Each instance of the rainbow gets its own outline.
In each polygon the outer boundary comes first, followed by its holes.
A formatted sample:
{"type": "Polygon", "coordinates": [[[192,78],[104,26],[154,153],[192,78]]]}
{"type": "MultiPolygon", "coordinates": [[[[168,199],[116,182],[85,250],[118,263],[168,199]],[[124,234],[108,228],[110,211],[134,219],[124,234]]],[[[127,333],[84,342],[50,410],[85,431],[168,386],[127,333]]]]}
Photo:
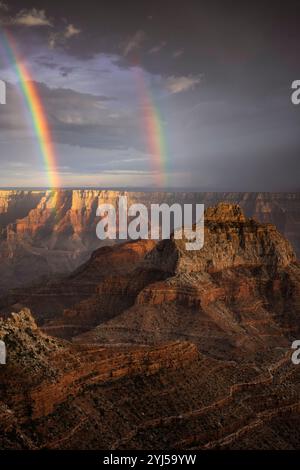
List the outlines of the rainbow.
{"type": "Polygon", "coordinates": [[[49,187],[52,189],[59,187],[60,184],[57,172],[56,156],[50,129],[46,114],[36,85],[33,80],[29,70],[22,59],[18,51],[18,49],[12,36],[6,30],[3,34],[5,50],[6,50],[9,56],[10,60],[13,64],[20,84],[23,97],[27,108],[28,108],[34,133],[37,139],[42,157],[46,168],[49,187]]]}
{"type": "Polygon", "coordinates": [[[163,188],[166,184],[167,176],[167,156],[165,135],[162,118],[158,109],[155,105],[148,87],[147,86],[145,77],[140,67],[137,67],[136,70],[138,85],[141,102],[141,108],[143,112],[143,121],[149,152],[151,156],[152,166],[154,173],[156,176],[156,185],[163,188]]]}

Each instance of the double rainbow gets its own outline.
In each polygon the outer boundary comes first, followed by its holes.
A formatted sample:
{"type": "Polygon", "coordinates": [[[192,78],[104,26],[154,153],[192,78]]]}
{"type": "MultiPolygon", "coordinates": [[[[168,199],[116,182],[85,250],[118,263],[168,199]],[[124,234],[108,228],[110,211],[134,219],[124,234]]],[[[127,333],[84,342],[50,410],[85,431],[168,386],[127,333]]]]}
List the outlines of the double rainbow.
{"type": "Polygon", "coordinates": [[[12,36],[7,32],[3,32],[2,36],[5,49],[13,65],[20,84],[22,93],[26,106],[28,109],[34,133],[37,139],[40,150],[45,166],[47,173],[48,184],[51,190],[60,186],[59,178],[57,174],[57,169],[56,156],[50,129],[45,110],[42,103],[36,83],[33,80],[29,70],[20,56],[18,49],[12,36]]]}
{"type": "MultiPolygon", "coordinates": [[[[46,113],[37,87],[31,75],[28,67],[22,59],[12,36],[6,31],[2,31],[3,43],[5,50],[14,66],[21,88],[22,94],[27,108],[28,108],[33,130],[38,142],[40,150],[45,166],[47,174],[48,184],[51,189],[60,187],[60,183],[57,171],[57,161],[50,129],[46,113]]],[[[164,187],[166,183],[166,173],[167,156],[163,125],[163,123],[158,109],[155,105],[145,79],[142,69],[135,62],[135,66],[143,116],[143,123],[153,170],[156,180],[157,187],[164,187]]]]}

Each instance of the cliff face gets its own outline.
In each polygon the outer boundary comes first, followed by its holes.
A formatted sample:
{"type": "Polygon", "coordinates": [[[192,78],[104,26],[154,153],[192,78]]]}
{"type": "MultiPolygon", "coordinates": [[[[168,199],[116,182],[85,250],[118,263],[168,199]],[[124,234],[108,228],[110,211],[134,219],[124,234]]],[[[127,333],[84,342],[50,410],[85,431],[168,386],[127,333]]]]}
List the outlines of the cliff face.
{"type": "Polygon", "coordinates": [[[215,356],[233,358],[240,354],[240,349],[251,351],[268,348],[276,344],[282,344],[300,328],[296,319],[299,314],[299,264],[289,242],[270,224],[260,224],[245,217],[239,207],[220,203],[216,208],[208,209],[205,215],[205,240],[203,249],[199,251],[185,251],[185,240],[166,240],[158,243],[145,257],[140,269],[128,273],[126,277],[112,276],[99,284],[96,293],[87,301],[81,302],[65,312],[63,318],[57,321],[57,325],[75,324],[78,320],[81,324],[93,305],[93,317],[100,325],[76,339],[80,341],[152,343],[164,339],[188,339],[197,343],[202,352],[213,351],[215,356]],[[113,303],[112,299],[120,305],[111,314],[109,320],[105,314],[113,303]]]}
{"type": "MultiPolygon", "coordinates": [[[[118,308],[122,309],[132,303],[131,295],[120,297],[120,306],[118,307],[119,297],[110,296],[108,289],[105,295],[108,303],[98,299],[94,300],[93,296],[97,291],[101,283],[109,285],[111,279],[115,279],[119,286],[124,278],[128,284],[128,274],[132,271],[139,268],[145,257],[155,246],[155,242],[150,240],[140,240],[142,241],[119,244],[113,247],[104,247],[95,251],[89,261],[85,263],[70,275],[62,279],[45,282],[36,287],[15,290],[10,296],[2,298],[2,313],[10,313],[12,305],[17,304],[18,309],[21,305],[29,307],[33,313],[39,324],[52,331],[52,324],[55,319],[59,319],[65,310],[65,316],[69,318],[69,323],[62,327],[63,336],[73,335],[77,331],[85,331],[97,325],[99,305],[104,304],[106,318],[114,316],[118,308]],[[71,309],[75,304],[79,305],[83,302],[83,318],[73,318],[71,309]]],[[[54,330],[58,335],[57,328],[53,326],[54,330]]],[[[137,282],[143,282],[141,277],[137,282]]]]}
{"type": "Polygon", "coordinates": [[[215,207],[207,209],[205,213],[204,247],[199,251],[186,251],[182,241],[174,241],[179,252],[179,257],[177,269],[180,272],[195,272],[200,271],[215,272],[230,268],[242,266],[247,267],[255,267],[264,266],[271,270],[287,266],[292,262],[296,261],[296,256],[291,245],[278,231],[274,225],[257,223],[254,219],[247,219],[238,205],[232,205],[225,203],[220,203],[215,207]]]}
{"type": "Polygon", "coordinates": [[[44,193],[39,191],[11,190],[0,190],[0,231],[4,228],[9,224],[14,222],[17,219],[26,217],[30,211],[36,207],[44,193]]]}
{"type": "Polygon", "coordinates": [[[129,346],[103,346],[67,343],[47,336],[38,330],[29,312],[25,310],[0,323],[0,338],[6,340],[8,351],[8,364],[0,369],[1,388],[0,407],[0,449],[177,449],[246,448],[289,449],[298,448],[297,429],[294,425],[300,423],[299,382],[299,373],[297,368],[291,364],[290,355],[284,348],[276,348],[257,358],[241,356],[239,361],[221,360],[199,352],[193,343],[183,341],[171,342],[149,347],[129,346]]]}
{"type": "Polygon", "coordinates": [[[63,448],[76,444],[83,427],[92,427],[93,431],[78,448],[87,448],[97,445],[102,446],[105,441],[105,431],[116,432],[120,419],[118,411],[113,412],[113,401],[108,404],[107,389],[116,382],[134,383],[140,377],[150,377],[163,371],[167,374],[198,361],[199,353],[193,344],[176,342],[154,348],[145,348],[119,347],[111,349],[88,346],[77,346],[51,338],[40,332],[29,310],[25,309],[5,320],[0,320],[0,339],[6,341],[8,364],[0,369],[1,386],[0,409],[0,449],[14,448],[12,449],[63,448]],[[116,418],[116,423],[111,425],[107,422],[103,425],[103,413],[116,418]],[[100,422],[102,429],[99,433],[100,422]]]}
{"type": "Polygon", "coordinates": [[[50,277],[59,273],[69,273],[88,259],[91,253],[99,247],[111,243],[100,241],[96,236],[96,225],[98,221],[96,209],[100,203],[111,203],[116,206],[119,195],[127,195],[129,204],[139,202],[148,206],[152,203],[203,203],[208,207],[220,201],[226,201],[239,204],[247,216],[251,216],[261,222],[273,223],[289,240],[298,254],[300,253],[300,193],[171,193],[151,193],[98,190],[25,191],[18,190],[2,191],[0,193],[0,293],[12,288],[38,281],[43,277],[50,277]]]}
{"type": "Polygon", "coordinates": [[[0,246],[0,258],[1,262],[0,273],[1,277],[0,290],[4,291],[9,287],[18,287],[39,280],[43,277],[50,277],[54,274],[71,272],[88,258],[92,251],[102,245],[96,236],[96,211],[98,204],[104,201],[115,201],[116,196],[114,192],[100,191],[81,191],[52,191],[36,193],[34,199],[32,191],[28,194],[31,204],[26,206],[24,202],[24,196],[20,192],[0,194],[0,205],[3,209],[2,219],[3,225],[0,246]],[[18,203],[23,209],[22,215],[16,207],[16,203],[10,203],[11,199],[19,201],[18,203]]]}

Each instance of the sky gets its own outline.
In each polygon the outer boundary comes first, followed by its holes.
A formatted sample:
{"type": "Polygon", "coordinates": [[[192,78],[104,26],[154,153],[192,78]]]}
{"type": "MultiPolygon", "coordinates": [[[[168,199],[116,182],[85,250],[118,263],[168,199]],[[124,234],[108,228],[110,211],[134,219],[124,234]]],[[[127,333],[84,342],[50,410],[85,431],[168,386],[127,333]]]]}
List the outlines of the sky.
{"type": "Polygon", "coordinates": [[[4,44],[3,35],[6,30],[12,37],[40,95],[50,128],[56,156],[56,171],[62,187],[114,187],[162,189],[190,189],[204,191],[299,191],[300,149],[300,107],[291,103],[291,83],[300,77],[300,1],[217,2],[213,0],[108,1],[84,0],[86,2],[33,0],[0,0],[0,79],[5,81],[7,88],[6,105],[0,105],[0,187],[42,187],[48,184],[47,171],[29,118],[13,63],[4,44]]]}

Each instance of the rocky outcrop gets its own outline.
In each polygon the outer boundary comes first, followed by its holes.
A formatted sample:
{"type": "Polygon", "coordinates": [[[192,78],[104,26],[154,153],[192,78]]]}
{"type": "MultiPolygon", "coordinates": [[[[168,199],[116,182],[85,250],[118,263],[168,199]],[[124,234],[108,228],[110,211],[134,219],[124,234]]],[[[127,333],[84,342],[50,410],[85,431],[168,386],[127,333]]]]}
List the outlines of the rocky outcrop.
{"type": "Polygon", "coordinates": [[[190,343],[176,342],[159,346],[155,348],[102,348],[90,346],[77,346],[48,337],[38,329],[29,310],[25,309],[5,320],[0,320],[0,338],[7,344],[7,365],[0,368],[1,386],[0,411],[1,418],[0,448],[6,447],[9,434],[13,440],[14,432],[23,427],[21,447],[37,448],[37,443],[29,436],[25,438],[27,425],[38,427],[41,420],[45,420],[63,406],[73,401],[76,409],[76,401],[90,389],[97,387],[106,387],[115,381],[131,379],[133,377],[144,376],[149,377],[162,371],[175,370],[190,364],[198,360],[199,354],[196,347],[190,343]]]}
{"type": "Polygon", "coordinates": [[[248,267],[258,267],[262,265],[271,270],[287,266],[296,260],[296,256],[289,242],[279,233],[274,225],[268,224],[261,224],[252,219],[246,219],[239,206],[222,203],[213,208],[208,208],[205,213],[204,247],[199,251],[185,251],[183,241],[174,240],[179,253],[179,259],[177,265],[177,272],[197,272],[201,271],[214,272],[241,266],[248,267]]]}
{"type": "Polygon", "coordinates": [[[139,270],[128,273],[127,277],[111,276],[99,284],[96,294],[88,301],[81,302],[73,307],[61,320],[62,324],[74,323],[78,318],[82,324],[91,311],[99,324],[96,328],[79,336],[77,341],[153,344],[163,338],[168,340],[183,339],[195,342],[202,352],[213,351],[214,357],[237,357],[242,347],[243,351],[252,351],[271,347],[275,344],[286,345],[289,339],[298,329],[296,318],[299,313],[299,299],[297,286],[299,277],[299,266],[291,246],[272,224],[260,224],[251,219],[246,218],[239,207],[222,203],[205,213],[205,240],[203,249],[199,251],[189,251],[185,249],[185,240],[165,240],[157,244],[146,256],[139,270]],[[221,336],[226,343],[220,343],[221,336]]]}
{"type": "Polygon", "coordinates": [[[0,323],[0,337],[8,342],[8,364],[0,368],[1,389],[0,404],[0,449],[154,449],[159,447],[164,449],[249,448],[297,448],[297,433],[292,431],[287,437],[286,430],[293,416],[293,422],[300,420],[299,393],[299,372],[291,363],[289,354],[283,349],[276,348],[258,359],[241,357],[239,361],[219,360],[200,353],[193,343],[180,341],[161,344],[154,347],[126,346],[100,347],[96,345],[73,344],[49,337],[38,330],[29,311],[25,310],[0,323]]]}

